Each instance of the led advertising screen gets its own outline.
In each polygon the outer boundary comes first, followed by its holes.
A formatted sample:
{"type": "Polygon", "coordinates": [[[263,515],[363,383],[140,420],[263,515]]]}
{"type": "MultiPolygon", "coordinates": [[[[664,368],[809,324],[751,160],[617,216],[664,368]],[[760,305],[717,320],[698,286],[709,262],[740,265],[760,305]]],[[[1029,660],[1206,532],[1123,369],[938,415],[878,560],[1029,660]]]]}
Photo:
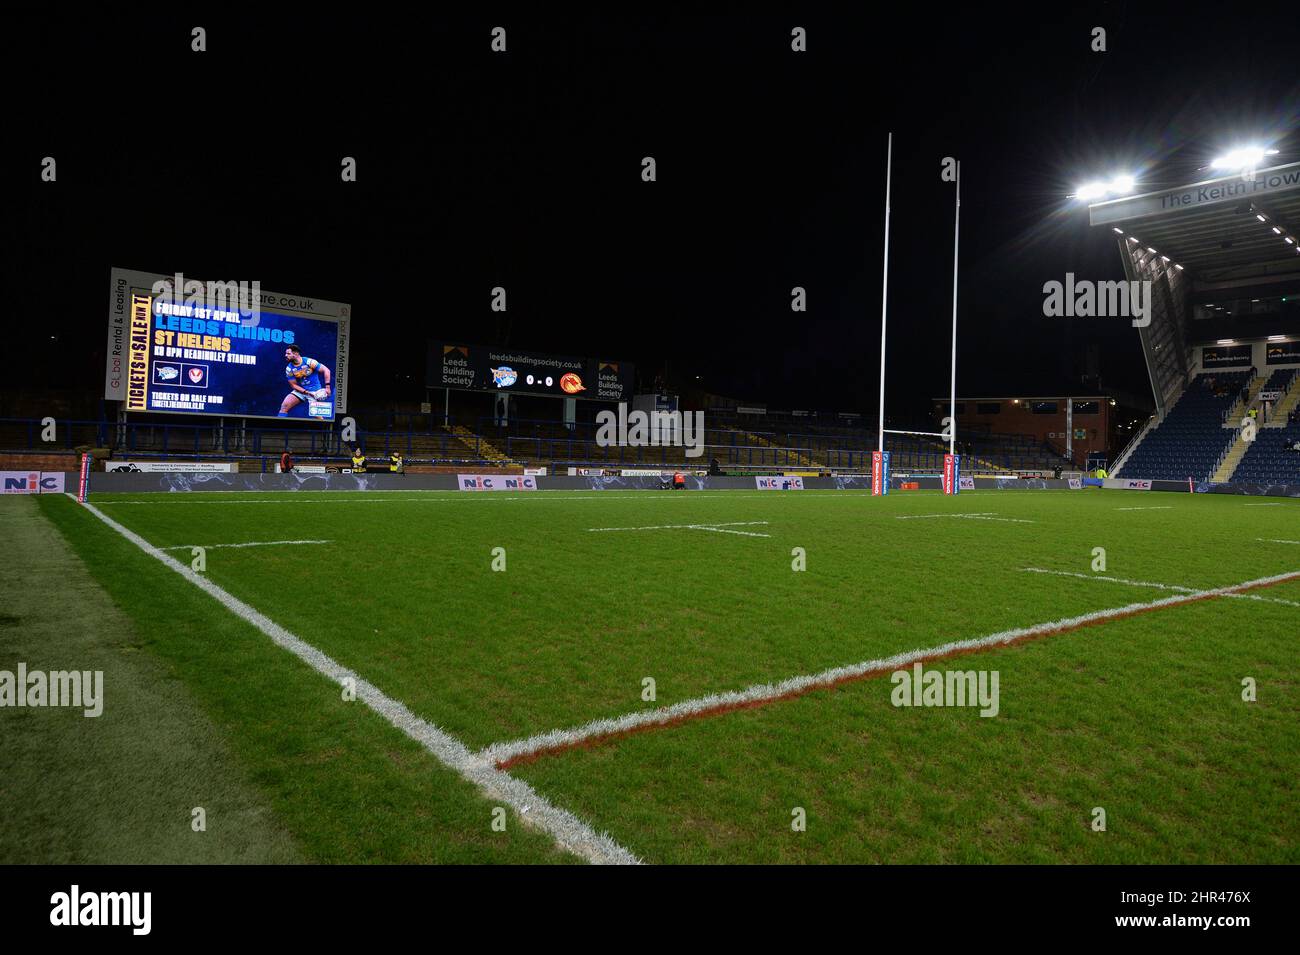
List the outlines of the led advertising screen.
{"type": "Polygon", "coordinates": [[[607,401],[629,401],[636,383],[632,363],[555,355],[508,348],[494,348],[438,342],[429,342],[426,382],[430,388],[522,393],[607,401]]]}
{"type": "Polygon", "coordinates": [[[123,402],[127,411],[329,421],[346,411],[350,307],[345,304],[266,292],[257,283],[201,282],[173,276],[113,269],[104,398],[123,402]]]}
{"type": "Polygon", "coordinates": [[[1291,364],[1300,362],[1300,341],[1291,341],[1289,342],[1269,342],[1266,346],[1266,364],[1291,364]]]}

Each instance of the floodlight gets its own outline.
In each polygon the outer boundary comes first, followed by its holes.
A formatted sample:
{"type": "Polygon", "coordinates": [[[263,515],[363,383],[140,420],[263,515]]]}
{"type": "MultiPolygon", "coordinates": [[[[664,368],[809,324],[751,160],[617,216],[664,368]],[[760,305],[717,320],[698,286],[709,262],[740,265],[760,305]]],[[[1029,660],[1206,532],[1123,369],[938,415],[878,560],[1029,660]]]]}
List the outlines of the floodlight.
{"type": "Polygon", "coordinates": [[[1224,155],[1213,160],[1211,167],[1217,169],[1238,170],[1256,168],[1268,155],[1277,155],[1278,149],[1270,149],[1256,145],[1250,145],[1235,149],[1224,155]]]}

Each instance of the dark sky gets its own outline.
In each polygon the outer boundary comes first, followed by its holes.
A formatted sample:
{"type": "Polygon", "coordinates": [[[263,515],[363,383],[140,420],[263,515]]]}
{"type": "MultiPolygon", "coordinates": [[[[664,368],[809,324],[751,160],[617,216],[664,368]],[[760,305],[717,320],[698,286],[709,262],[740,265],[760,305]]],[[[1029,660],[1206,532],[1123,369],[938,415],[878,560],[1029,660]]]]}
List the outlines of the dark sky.
{"type": "Polygon", "coordinates": [[[892,20],[867,3],[856,12],[672,13],[541,7],[456,16],[440,5],[380,17],[315,15],[289,20],[216,14],[46,16],[16,21],[3,68],[11,134],[4,149],[7,286],[19,369],[4,389],[56,382],[99,393],[110,266],[225,280],[259,280],[266,289],[353,303],[352,400],[357,408],[423,396],[424,340],[441,338],[625,360],[771,406],[872,411],[877,392],[885,133],[895,131],[888,369],[890,404],[911,408],[948,389],[953,185],[939,181],[942,157],[960,158],[963,176],[959,391],[970,396],[1077,388],[1091,347],[1105,387],[1148,393],[1137,335],[1124,320],[1042,318],[1042,283],[1063,277],[1120,278],[1115,245],[1063,197],[1093,175],[1137,170],[1145,189],[1206,178],[1197,168],[1240,139],[1267,137],[1295,161],[1300,33],[1294,6],[1086,4],[987,5],[964,17],[932,4],[910,4],[892,20]],[[357,158],[358,183],[340,182],[340,157],[357,158]],[[191,53],[189,29],[206,26],[208,53],[191,53]],[[39,182],[40,159],[57,157],[58,182],[39,182]],[[790,288],[808,289],[808,313],[790,312],[790,288]],[[489,310],[489,289],[507,287],[506,315],[489,310]],[[491,53],[489,30],[507,28],[508,53],[491,53]],[[808,53],[790,51],[791,27],[808,29],[808,53]],[[1090,51],[1092,27],[1107,29],[1107,53],[1090,51]],[[655,157],[659,181],[642,183],[640,160],[655,157]]]}

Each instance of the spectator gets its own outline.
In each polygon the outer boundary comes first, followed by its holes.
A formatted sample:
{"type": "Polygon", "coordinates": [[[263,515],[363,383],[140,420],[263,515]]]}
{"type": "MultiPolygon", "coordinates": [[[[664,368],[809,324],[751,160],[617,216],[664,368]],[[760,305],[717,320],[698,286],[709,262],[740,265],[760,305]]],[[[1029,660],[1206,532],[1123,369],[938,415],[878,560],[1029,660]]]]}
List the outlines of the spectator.
{"type": "Polygon", "coordinates": [[[400,474],[404,474],[404,460],[399,450],[393,450],[390,455],[390,469],[391,473],[400,474]]]}
{"type": "Polygon", "coordinates": [[[352,469],[353,473],[365,473],[366,469],[366,459],[359,446],[353,449],[352,460],[352,469]]]}
{"type": "Polygon", "coordinates": [[[281,473],[291,473],[294,468],[294,460],[289,450],[287,448],[280,457],[280,469],[281,473]]]}

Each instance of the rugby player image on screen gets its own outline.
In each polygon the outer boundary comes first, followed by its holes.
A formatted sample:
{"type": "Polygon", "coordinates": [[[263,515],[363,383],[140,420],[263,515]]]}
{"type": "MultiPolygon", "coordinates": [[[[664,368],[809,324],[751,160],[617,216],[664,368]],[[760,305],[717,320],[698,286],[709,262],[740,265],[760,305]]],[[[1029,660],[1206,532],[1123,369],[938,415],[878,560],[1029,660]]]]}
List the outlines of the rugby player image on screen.
{"type": "Polygon", "coordinates": [[[277,417],[287,417],[300,404],[326,400],[331,394],[331,373],[329,367],[313,358],[304,358],[296,345],[289,345],[285,351],[286,366],[285,376],[292,390],[283,400],[277,417]]]}

